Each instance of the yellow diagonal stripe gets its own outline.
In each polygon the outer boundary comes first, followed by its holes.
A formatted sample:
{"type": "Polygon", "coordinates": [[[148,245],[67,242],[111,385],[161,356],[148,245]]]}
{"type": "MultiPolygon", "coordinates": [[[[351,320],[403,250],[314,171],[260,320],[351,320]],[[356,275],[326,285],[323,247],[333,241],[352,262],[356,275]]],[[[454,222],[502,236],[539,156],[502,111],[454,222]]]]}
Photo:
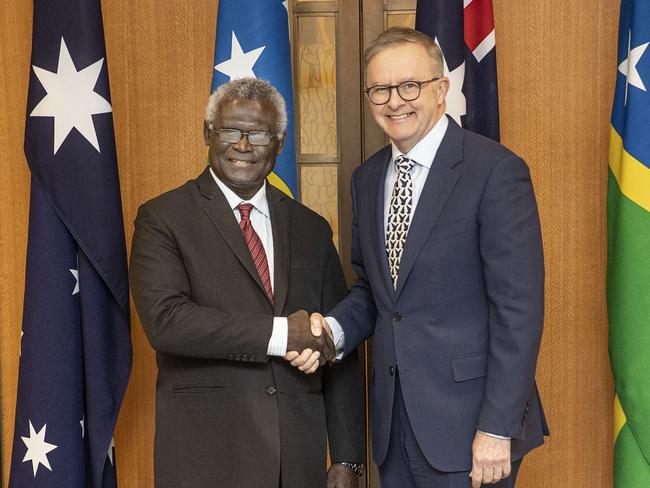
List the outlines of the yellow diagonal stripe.
{"type": "Polygon", "coordinates": [[[619,399],[618,395],[615,396],[614,411],[614,442],[616,442],[618,435],[626,422],[626,417],[619,399]]]}
{"type": "Polygon", "coordinates": [[[609,165],[622,193],[641,207],[650,212],[650,169],[627,152],[624,148],[622,139],[612,126],[610,134],[609,165]]]}
{"type": "Polygon", "coordinates": [[[268,176],[267,179],[271,184],[292,198],[294,198],[294,196],[289,188],[286,184],[275,172],[271,172],[268,176]]]}

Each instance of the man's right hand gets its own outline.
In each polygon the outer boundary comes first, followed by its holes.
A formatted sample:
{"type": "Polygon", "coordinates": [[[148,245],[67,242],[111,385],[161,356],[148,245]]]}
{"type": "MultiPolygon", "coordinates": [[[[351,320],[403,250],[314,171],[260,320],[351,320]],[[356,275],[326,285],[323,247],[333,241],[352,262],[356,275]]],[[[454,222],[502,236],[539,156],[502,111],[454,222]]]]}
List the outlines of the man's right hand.
{"type": "Polygon", "coordinates": [[[288,327],[287,354],[285,358],[302,371],[309,373],[313,373],[318,367],[335,358],[336,354],[335,348],[330,334],[322,334],[320,327],[314,327],[310,322],[309,316],[306,311],[300,310],[295,312],[287,317],[288,327]]]}
{"type": "Polygon", "coordinates": [[[287,347],[287,353],[284,358],[290,362],[292,366],[307,374],[311,374],[317,371],[318,367],[328,361],[332,362],[336,356],[332,332],[325,318],[320,313],[313,313],[309,319],[310,323],[312,336],[319,337],[324,336],[327,342],[332,344],[333,355],[328,359],[321,359],[321,354],[317,351],[313,351],[310,349],[305,349],[300,353],[287,347]],[[323,335],[323,328],[327,332],[323,335]]]}

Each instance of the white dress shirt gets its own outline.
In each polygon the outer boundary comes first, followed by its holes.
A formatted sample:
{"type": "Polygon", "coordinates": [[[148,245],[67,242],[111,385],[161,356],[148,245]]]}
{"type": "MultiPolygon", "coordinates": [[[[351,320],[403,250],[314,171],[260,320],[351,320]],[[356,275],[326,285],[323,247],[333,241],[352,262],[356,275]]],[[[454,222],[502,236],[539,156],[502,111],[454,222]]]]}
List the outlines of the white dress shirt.
{"type": "MultiPolygon", "coordinates": [[[[403,154],[415,163],[411,171],[411,177],[413,188],[413,196],[411,210],[411,222],[431,166],[448,126],[448,118],[444,115],[436,124],[408,153],[404,154],[392,143],[392,158],[388,164],[384,187],[384,233],[386,233],[391,196],[397,176],[394,161],[397,157],[403,154]]],[[[342,357],[345,341],[344,332],[337,320],[332,317],[327,317],[328,323],[332,329],[334,341],[338,354],[337,359],[342,357]]]]}
{"type": "MultiPolygon", "coordinates": [[[[268,202],[266,195],[266,180],[254,196],[249,200],[244,200],[236,194],[224,183],[220,180],[210,168],[212,176],[226,198],[238,223],[242,220],[238,207],[242,203],[249,203],[254,205],[249,217],[252,225],[261,240],[267,259],[269,269],[272,292],[274,288],[274,253],[272,227],[268,202]]],[[[274,317],[272,334],[267,349],[267,355],[284,356],[286,352],[288,333],[287,317],[274,317]]]]}

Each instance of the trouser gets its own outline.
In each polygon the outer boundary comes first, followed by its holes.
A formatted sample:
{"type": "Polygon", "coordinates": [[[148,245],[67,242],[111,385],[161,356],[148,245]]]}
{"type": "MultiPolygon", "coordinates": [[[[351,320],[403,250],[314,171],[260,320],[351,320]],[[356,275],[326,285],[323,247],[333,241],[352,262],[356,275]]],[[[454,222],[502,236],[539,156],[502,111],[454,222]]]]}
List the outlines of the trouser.
{"type": "MultiPolygon", "coordinates": [[[[418,444],[409,420],[404,402],[398,375],[396,375],[395,393],[389,447],[386,458],[379,468],[381,483],[382,488],[471,488],[471,479],[468,471],[456,472],[441,472],[432,467],[427,461],[418,444]]],[[[516,477],[521,461],[521,459],[512,463],[512,470],[509,477],[497,483],[483,486],[491,488],[514,488],[516,477]]]]}

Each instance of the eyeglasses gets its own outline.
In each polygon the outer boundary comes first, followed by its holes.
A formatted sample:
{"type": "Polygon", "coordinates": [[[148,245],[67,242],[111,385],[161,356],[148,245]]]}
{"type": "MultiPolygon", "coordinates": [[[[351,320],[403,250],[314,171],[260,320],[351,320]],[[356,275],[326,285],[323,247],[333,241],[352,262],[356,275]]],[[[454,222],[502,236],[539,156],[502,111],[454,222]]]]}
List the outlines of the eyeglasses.
{"type": "Polygon", "coordinates": [[[416,99],[420,96],[422,85],[439,80],[442,77],[435,77],[428,80],[420,81],[409,80],[396,85],[378,85],[367,88],[363,90],[373,104],[378,105],[386,104],[390,100],[392,89],[396,89],[398,95],[405,101],[412,101],[416,99]]]}
{"type": "Polygon", "coordinates": [[[256,146],[265,146],[270,144],[272,138],[277,137],[277,135],[264,131],[256,130],[245,132],[235,129],[219,129],[214,132],[217,132],[219,141],[224,143],[235,144],[239,143],[244,135],[246,134],[249,144],[256,146]]]}

